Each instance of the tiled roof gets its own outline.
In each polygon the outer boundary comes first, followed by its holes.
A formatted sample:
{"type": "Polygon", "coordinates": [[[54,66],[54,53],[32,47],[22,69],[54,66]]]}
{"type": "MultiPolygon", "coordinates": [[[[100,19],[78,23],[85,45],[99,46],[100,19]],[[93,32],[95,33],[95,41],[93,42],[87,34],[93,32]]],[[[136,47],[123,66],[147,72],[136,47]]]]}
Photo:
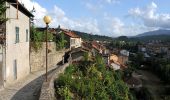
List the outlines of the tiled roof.
{"type": "Polygon", "coordinates": [[[72,31],[65,29],[60,28],[61,31],[65,33],[64,34],[68,35],[69,37],[76,38],[80,38],[80,36],[79,36],[72,31]]]}
{"type": "MultiPolygon", "coordinates": [[[[18,3],[19,5],[18,4],[18,9],[23,13],[29,17],[34,17],[34,15],[29,11],[20,3],[18,3]]],[[[7,0],[7,2],[12,3],[16,3],[18,1],[14,0],[7,0]]],[[[15,4],[11,4],[15,7],[17,6],[15,4]]]]}
{"type": "Polygon", "coordinates": [[[100,51],[100,46],[97,42],[93,41],[92,43],[92,47],[100,51]]]}
{"type": "Polygon", "coordinates": [[[92,41],[92,43],[91,43],[93,48],[94,48],[100,51],[100,50],[104,50],[105,48],[102,44],[95,42],[97,41],[92,41]]]}
{"type": "Polygon", "coordinates": [[[63,33],[73,38],[81,38],[73,32],[71,31],[67,32],[65,32],[63,33]]]}
{"type": "Polygon", "coordinates": [[[83,42],[82,44],[82,48],[86,49],[90,51],[92,49],[92,45],[91,44],[87,42],[83,42]]]}

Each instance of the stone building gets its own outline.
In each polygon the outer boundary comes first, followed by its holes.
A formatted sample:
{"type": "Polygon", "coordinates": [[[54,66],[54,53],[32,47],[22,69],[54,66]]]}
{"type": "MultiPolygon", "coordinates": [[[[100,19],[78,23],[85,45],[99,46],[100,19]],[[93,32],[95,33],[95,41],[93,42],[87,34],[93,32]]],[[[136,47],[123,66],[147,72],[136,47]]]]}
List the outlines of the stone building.
{"type": "Polygon", "coordinates": [[[0,34],[1,38],[0,51],[0,87],[2,87],[8,84],[11,84],[15,82],[15,81],[25,77],[26,76],[30,73],[29,56],[29,44],[30,26],[30,21],[33,16],[24,6],[19,3],[17,7],[17,1],[15,0],[7,0],[6,3],[7,9],[5,15],[6,18],[8,18],[8,21],[2,24],[1,24],[0,28],[1,32],[0,34]]]}
{"type": "Polygon", "coordinates": [[[66,45],[66,49],[71,49],[69,50],[81,47],[82,43],[82,41],[81,37],[76,34],[74,34],[76,33],[72,31],[67,29],[60,28],[60,25],[56,30],[56,35],[58,35],[62,33],[64,33],[64,37],[67,42],[66,45]]]}

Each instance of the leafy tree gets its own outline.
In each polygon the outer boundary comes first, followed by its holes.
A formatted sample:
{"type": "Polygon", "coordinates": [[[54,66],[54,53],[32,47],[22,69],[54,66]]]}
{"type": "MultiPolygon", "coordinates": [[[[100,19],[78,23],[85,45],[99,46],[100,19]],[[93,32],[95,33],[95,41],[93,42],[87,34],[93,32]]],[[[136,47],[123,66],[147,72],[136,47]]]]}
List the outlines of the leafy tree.
{"type": "MultiPolygon", "coordinates": [[[[44,43],[46,40],[46,32],[45,31],[41,31],[35,30],[37,29],[33,26],[32,28],[31,26],[31,43],[34,50],[37,51],[42,48],[43,41],[44,43]]],[[[48,42],[53,40],[53,34],[52,34],[48,32],[47,35],[47,40],[48,42]]]]}
{"type": "Polygon", "coordinates": [[[59,39],[54,40],[56,41],[57,49],[63,49],[65,46],[67,42],[65,39],[64,34],[63,32],[61,33],[60,34],[58,38],[59,39]]]}
{"type": "Polygon", "coordinates": [[[55,84],[57,100],[58,99],[68,99],[83,100],[81,99],[88,100],[130,100],[132,97],[132,95],[130,95],[129,89],[125,83],[121,80],[122,73],[118,71],[116,72],[111,69],[107,68],[109,69],[104,68],[107,66],[103,65],[103,59],[99,56],[97,56],[95,60],[90,63],[92,64],[86,65],[83,63],[82,62],[88,62],[83,60],[80,64],[74,65],[70,65],[70,66],[66,68],[65,73],[60,75],[60,77],[55,81],[56,85],[55,84]],[[83,67],[87,70],[85,70],[81,67],[83,67]],[[87,74],[82,74],[82,73],[86,73],[87,74]]]}

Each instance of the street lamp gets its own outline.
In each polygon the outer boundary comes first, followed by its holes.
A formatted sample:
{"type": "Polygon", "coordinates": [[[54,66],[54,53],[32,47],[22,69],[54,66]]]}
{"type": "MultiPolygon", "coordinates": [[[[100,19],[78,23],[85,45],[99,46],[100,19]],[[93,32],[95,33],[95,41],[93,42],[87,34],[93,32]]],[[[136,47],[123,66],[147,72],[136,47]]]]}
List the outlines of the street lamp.
{"type": "Polygon", "coordinates": [[[46,39],[46,83],[47,81],[47,71],[48,69],[47,70],[48,60],[48,45],[47,41],[48,41],[47,35],[48,31],[48,25],[51,21],[51,17],[49,16],[44,16],[44,18],[43,19],[46,25],[46,37],[45,35],[46,39]]]}

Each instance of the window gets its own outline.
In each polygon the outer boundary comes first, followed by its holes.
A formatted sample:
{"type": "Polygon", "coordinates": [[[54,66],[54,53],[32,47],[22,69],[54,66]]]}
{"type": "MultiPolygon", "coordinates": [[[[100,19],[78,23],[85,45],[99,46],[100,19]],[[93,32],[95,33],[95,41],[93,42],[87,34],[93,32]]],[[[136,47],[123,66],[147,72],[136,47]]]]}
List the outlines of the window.
{"type": "Polygon", "coordinates": [[[13,70],[14,80],[18,79],[17,78],[17,60],[15,59],[13,63],[13,70]]]}
{"type": "Polygon", "coordinates": [[[30,41],[29,40],[28,28],[27,30],[26,28],[26,42],[30,41]]]}
{"type": "Polygon", "coordinates": [[[75,39],[71,39],[71,45],[75,44],[75,39]]]}
{"type": "Polygon", "coordinates": [[[19,43],[19,27],[16,27],[15,30],[16,30],[16,34],[15,43],[19,43]]]}

